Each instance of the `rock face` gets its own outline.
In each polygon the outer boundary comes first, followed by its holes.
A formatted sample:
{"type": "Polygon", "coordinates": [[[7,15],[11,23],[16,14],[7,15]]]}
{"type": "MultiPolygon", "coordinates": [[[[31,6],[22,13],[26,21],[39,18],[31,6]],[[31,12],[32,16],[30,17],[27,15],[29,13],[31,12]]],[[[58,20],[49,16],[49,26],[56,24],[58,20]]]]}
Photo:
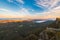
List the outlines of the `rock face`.
{"type": "Polygon", "coordinates": [[[60,18],[56,18],[56,19],[53,23],[48,26],[50,28],[60,28],[60,18]]]}
{"type": "Polygon", "coordinates": [[[56,18],[56,27],[59,28],[60,28],[60,18],[56,18]]]}
{"type": "Polygon", "coordinates": [[[57,24],[60,23],[60,18],[56,18],[56,22],[57,24]]]}

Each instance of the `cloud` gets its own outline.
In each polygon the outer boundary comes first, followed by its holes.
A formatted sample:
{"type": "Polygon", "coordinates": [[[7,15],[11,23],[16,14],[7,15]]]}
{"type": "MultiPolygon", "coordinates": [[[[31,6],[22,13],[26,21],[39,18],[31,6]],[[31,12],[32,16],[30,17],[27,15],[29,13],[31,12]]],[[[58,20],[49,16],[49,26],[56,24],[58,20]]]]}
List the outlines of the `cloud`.
{"type": "Polygon", "coordinates": [[[9,3],[12,3],[18,6],[18,7],[23,6],[24,2],[23,0],[7,0],[9,3]],[[17,3],[17,2],[19,2],[17,3]],[[22,4],[20,5],[20,4],[22,4]],[[18,4],[19,3],[19,4],[18,4]]]}
{"type": "Polygon", "coordinates": [[[5,11],[9,11],[6,9],[0,8],[0,12],[1,10],[5,11]]]}
{"type": "Polygon", "coordinates": [[[47,12],[39,13],[33,14],[35,15],[29,14],[31,13],[27,10],[29,9],[23,8],[17,12],[13,12],[9,10],[0,8],[0,18],[16,18],[29,19],[54,19],[58,17],[60,17],[60,6],[57,7],[47,12]],[[2,11],[2,12],[1,13],[1,11],[2,11]]]}
{"type": "Polygon", "coordinates": [[[23,8],[17,12],[13,12],[9,10],[1,8],[0,9],[0,18],[26,18],[27,16],[31,16],[28,10],[24,8],[23,8]]]}
{"type": "Polygon", "coordinates": [[[28,9],[24,8],[23,7],[20,11],[19,9],[19,13],[23,15],[30,15],[30,11],[29,13],[28,9]]]}
{"type": "Polygon", "coordinates": [[[6,0],[10,3],[12,3],[18,6],[20,5],[18,4],[15,2],[13,1],[15,0],[6,0]]]}
{"type": "Polygon", "coordinates": [[[15,0],[18,2],[22,4],[24,4],[24,1],[22,0],[15,0]]]}
{"type": "Polygon", "coordinates": [[[6,9],[0,8],[0,18],[4,18],[13,17],[17,14],[11,11],[6,9]]]}
{"type": "Polygon", "coordinates": [[[6,0],[9,2],[13,2],[13,0],[6,0]]]}
{"type": "MultiPolygon", "coordinates": [[[[22,0],[15,0],[16,1],[22,4],[24,4],[24,1],[22,0]]],[[[14,2],[15,4],[14,0],[10,0],[7,1],[13,3],[14,2]]]]}
{"type": "Polygon", "coordinates": [[[37,6],[38,4],[39,8],[40,6],[44,7],[48,9],[55,8],[53,7],[57,5],[58,6],[57,4],[60,0],[35,0],[37,6]]]}
{"type": "Polygon", "coordinates": [[[52,18],[53,19],[58,18],[56,17],[60,18],[60,6],[58,7],[57,7],[47,12],[42,13],[38,13],[36,14],[37,16],[38,17],[46,19],[52,18]]]}

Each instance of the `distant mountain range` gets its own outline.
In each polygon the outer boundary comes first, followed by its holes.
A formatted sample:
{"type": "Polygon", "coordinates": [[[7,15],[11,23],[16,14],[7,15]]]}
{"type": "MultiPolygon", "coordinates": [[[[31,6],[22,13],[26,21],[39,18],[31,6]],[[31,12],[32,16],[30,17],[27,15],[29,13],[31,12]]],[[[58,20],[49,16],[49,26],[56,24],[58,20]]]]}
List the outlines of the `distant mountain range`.
{"type": "Polygon", "coordinates": [[[31,22],[40,23],[48,21],[55,21],[50,19],[51,20],[48,19],[32,19],[34,20],[30,19],[26,19],[16,18],[0,18],[0,23],[4,23],[11,22],[25,22],[23,21],[27,22],[31,22]]]}
{"type": "Polygon", "coordinates": [[[24,19],[18,18],[0,18],[0,20],[22,20],[24,19]]]}
{"type": "Polygon", "coordinates": [[[40,21],[45,20],[57,20],[55,19],[50,19],[52,18],[48,19],[31,19],[19,18],[0,18],[0,20],[33,20],[37,21],[40,20],[38,21],[42,20],[40,21]]]}

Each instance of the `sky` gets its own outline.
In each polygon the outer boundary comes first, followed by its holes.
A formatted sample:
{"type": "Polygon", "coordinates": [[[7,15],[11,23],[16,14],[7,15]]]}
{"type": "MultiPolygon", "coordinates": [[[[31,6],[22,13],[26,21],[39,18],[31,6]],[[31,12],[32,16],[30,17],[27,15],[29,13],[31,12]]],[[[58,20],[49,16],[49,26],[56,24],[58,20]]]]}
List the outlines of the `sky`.
{"type": "Polygon", "coordinates": [[[60,0],[0,0],[0,18],[16,18],[29,19],[56,19],[54,18],[60,17],[60,0]]]}

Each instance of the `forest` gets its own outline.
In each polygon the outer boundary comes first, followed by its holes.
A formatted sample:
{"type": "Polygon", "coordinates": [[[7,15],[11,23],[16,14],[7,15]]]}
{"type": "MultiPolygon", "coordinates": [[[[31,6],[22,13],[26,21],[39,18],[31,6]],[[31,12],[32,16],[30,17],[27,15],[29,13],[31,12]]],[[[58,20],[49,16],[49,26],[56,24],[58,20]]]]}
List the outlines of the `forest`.
{"type": "MultiPolygon", "coordinates": [[[[46,32],[47,32],[49,39],[48,40],[50,40],[52,36],[54,36],[55,33],[47,31],[45,31],[47,28],[48,26],[48,28],[52,28],[59,29],[60,27],[60,19],[58,17],[55,21],[49,20],[45,22],[41,23],[36,23],[32,21],[28,21],[20,22],[12,22],[4,23],[0,23],[0,40],[40,40],[41,36],[40,38],[40,33],[44,31],[46,32]]],[[[60,31],[59,31],[55,34],[57,35],[59,40],[60,40],[60,31]]],[[[41,39],[43,40],[47,40],[48,39],[43,38],[45,39],[41,39]]],[[[55,40],[57,40],[57,39],[53,38],[55,40]]],[[[44,35],[43,34],[43,36],[44,36],[44,35]]]]}

